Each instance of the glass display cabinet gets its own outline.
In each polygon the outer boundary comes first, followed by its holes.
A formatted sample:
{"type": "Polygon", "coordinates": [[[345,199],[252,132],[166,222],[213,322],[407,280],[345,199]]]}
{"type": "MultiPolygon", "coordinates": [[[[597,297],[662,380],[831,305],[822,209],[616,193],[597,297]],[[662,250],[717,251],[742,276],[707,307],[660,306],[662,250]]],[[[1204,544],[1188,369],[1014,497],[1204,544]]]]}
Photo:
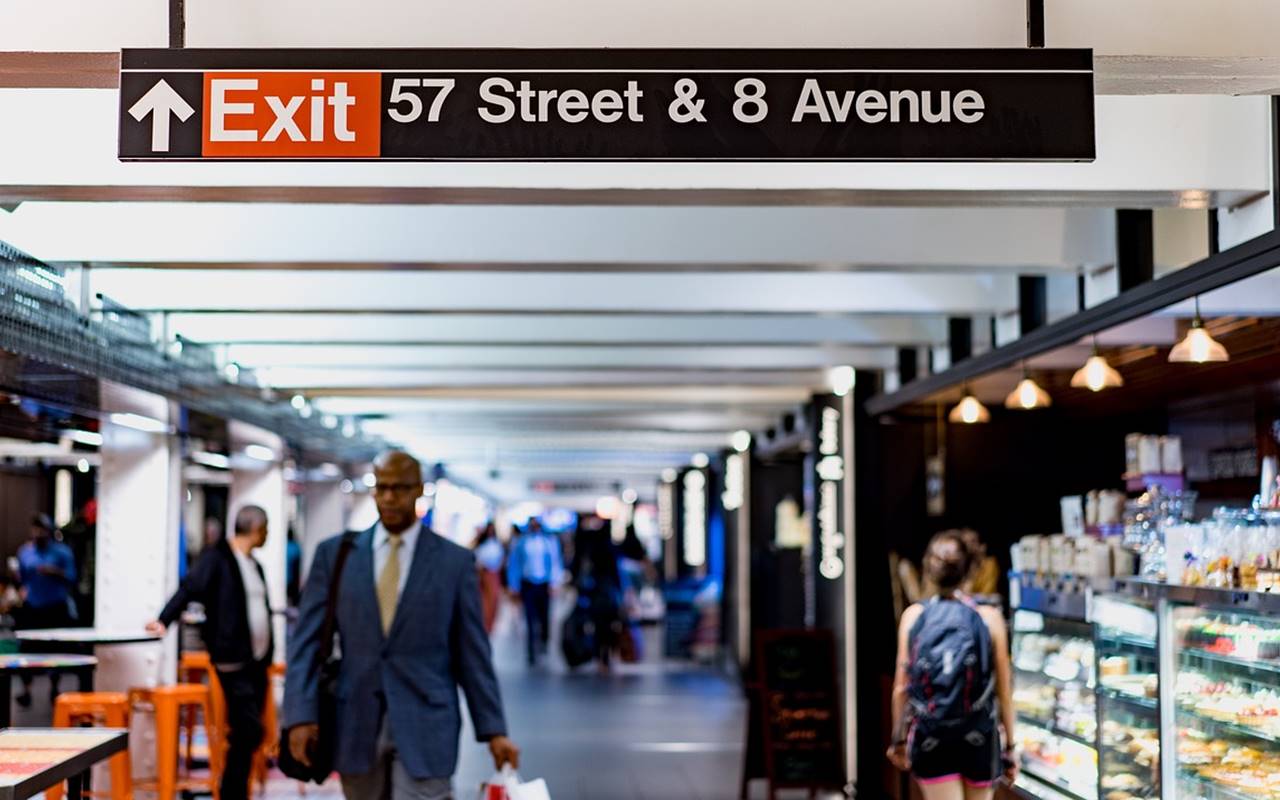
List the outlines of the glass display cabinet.
{"type": "Polygon", "coordinates": [[[1063,795],[1083,800],[1096,800],[1098,796],[1098,755],[1095,744],[1098,722],[1095,694],[1097,662],[1090,625],[1081,620],[1060,618],[1025,609],[1014,611],[1012,630],[1014,680],[1014,703],[1018,717],[1017,734],[1022,770],[1026,777],[1055,790],[1054,797],[1063,795]]]}
{"type": "MultiPolygon", "coordinates": [[[[1159,770],[1164,797],[1179,800],[1280,800],[1280,593],[1192,586],[1171,586],[1138,579],[1117,580],[1117,593],[1126,596],[1131,603],[1155,610],[1158,647],[1155,659],[1159,677],[1155,684],[1159,739],[1164,756],[1159,770]]],[[[1107,704],[1113,696],[1106,664],[1100,661],[1100,701],[1105,741],[1107,704]]],[[[1130,671],[1149,669],[1150,662],[1134,641],[1129,647],[1130,671]]],[[[1099,648],[1111,632],[1123,640],[1133,631],[1114,631],[1101,620],[1108,612],[1098,609],[1099,648]]],[[[1102,774],[1103,786],[1112,772],[1104,756],[1102,774]]],[[[1136,693],[1139,684],[1136,679],[1125,689],[1136,693]]],[[[1112,797],[1104,792],[1104,800],[1116,800],[1127,795],[1112,797]]],[[[1147,684],[1141,685],[1143,695],[1151,693],[1147,684]]]]}
{"type": "MultiPolygon", "coordinates": [[[[1178,797],[1241,800],[1248,798],[1280,799],[1280,619],[1259,612],[1233,609],[1228,604],[1172,603],[1171,608],[1176,677],[1175,687],[1178,797]]],[[[1233,594],[1242,598],[1255,593],[1227,591],[1208,599],[1229,600],[1233,594]]]]}
{"type": "Polygon", "coordinates": [[[1103,595],[1095,598],[1092,611],[1098,680],[1097,699],[1099,724],[1098,745],[1101,798],[1105,800],[1148,800],[1161,797],[1160,762],[1160,694],[1157,615],[1152,603],[1117,595],[1103,595]]]}

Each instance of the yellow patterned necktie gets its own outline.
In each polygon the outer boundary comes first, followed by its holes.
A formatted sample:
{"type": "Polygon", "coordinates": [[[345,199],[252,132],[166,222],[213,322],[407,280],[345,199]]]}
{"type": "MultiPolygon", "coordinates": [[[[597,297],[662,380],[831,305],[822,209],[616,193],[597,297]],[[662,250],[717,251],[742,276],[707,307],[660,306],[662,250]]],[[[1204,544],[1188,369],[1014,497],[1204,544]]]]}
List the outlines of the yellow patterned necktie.
{"type": "Polygon", "coordinates": [[[389,554],[377,581],[377,597],[384,634],[389,633],[394,618],[399,596],[400,570],[399,552],[403,543],[401,534],[388,533],[389,554]]]}

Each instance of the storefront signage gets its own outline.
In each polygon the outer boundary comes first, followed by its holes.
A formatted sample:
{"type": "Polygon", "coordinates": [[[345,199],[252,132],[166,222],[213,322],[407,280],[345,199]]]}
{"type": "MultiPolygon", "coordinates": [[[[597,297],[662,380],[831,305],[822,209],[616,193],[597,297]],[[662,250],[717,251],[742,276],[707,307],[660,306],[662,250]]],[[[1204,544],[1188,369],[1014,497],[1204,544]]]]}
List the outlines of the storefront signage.
{"type": "Polygon", "coordinates": [[[787,161],[1089,161],[1095,157],[1092,55],[1090,50],[1013,49],[1005,50],[228,50],[124,50],[122,56],[119,157],[124,160],[297,160],[606,161],[629,160],[692,161],[776,160],[787,161]]]}
{"type": "Polygon", "coordinates": [[[831,580],[839,579],[844,573],[843,551],[845,538],[842,528],[841,500],[842,484],[846,477],[841,445],[842,415],[838,405],[822,405],[819,412],[817,474],[818,481],[817,500],[817,512],[818,542],[820,550],[818,570],[822,577],[831,580]]]}
{"type": "Polygon", "coordinates": [[[675,485],[670,482],[664,481],[659,484],[657,494],[657,510],[658,528],[662,539],[669,540],[675,538],[675,485]]]}
{"type": "Polygon", "coordinates": [[[724,509],[731,511],[741,508],[744,502],[745,479],[744,470],[744,455],[736,453],[726,456],[725,463],[724,491],[721,498],[724,509]]]}
{"type": "Polygon", "coordinates": [[[693,469],[685,472],[682,483],[683,487],[682,506],[683,515],[682,538],[682,552],[684,563],[691,567],[702,567],[706,561],[707,539],[707,477],[705,471],[693,469]]]}

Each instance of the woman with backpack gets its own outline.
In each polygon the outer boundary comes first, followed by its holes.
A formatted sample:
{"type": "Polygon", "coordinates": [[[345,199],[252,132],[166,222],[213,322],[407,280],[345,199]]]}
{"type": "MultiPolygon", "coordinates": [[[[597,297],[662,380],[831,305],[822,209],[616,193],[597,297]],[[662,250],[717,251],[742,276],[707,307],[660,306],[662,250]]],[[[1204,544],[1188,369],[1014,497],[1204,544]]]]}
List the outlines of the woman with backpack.
{"type": "Polygon", "coordinates": [[[1017,770],[1012,748],[1015,712],[1012,701],[1011,670],[1006,627],[1000,609],[975,604],[960,588],[970,571],[972,557],[959,534],[947,531],[934,536],[925,552],[924,573],[939,593],[905,610],[899,628],[898,657],[892,701],[895,740],[887,756],[901,770],[909,770],[919,783],[925,800],[990,800],[996,780],[1004,774],[1011,782],[1017,770]],[[1001,747],[1000,726],[1006,743],[1001,747]]]}

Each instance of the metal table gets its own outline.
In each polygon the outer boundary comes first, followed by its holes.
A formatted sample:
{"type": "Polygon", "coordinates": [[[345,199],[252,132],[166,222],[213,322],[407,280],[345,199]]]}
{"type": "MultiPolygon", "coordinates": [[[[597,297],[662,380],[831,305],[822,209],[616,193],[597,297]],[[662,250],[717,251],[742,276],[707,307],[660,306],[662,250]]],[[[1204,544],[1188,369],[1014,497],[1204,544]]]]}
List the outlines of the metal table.
{"type": "Polygon", "coordinates": [[[58,628],[56,629],[33,629],[16,631],[15,635],[21,646],[60,645],[73,652],[78,651],[91,652],[94,646],[103,645],[120,645],[137,643],[158,642],[163,638],[138,629],[122,630],[107,630],[95,628],[58,628]]]}
{"type": "Polygon", "coordinates": [[[105,728],[44,728],[12,729],[0,730],[0,800],[24,800],[64,781],[68,783],[68,800],[80,800],[88,771],[94,765],[128,748],[128,734],[126,730],[105,728]]]}
{"type": "Polygon", "coordinates": [[[59,654],[0,654],[0,729],[9,728],[11,724],[12,681],[14,676],[22,677],[29,675],[56,672],[68,672],[78,677],[80,691],[87,692],[93,690],[93,677],[98,661],[94,656],[59,654]]]}

